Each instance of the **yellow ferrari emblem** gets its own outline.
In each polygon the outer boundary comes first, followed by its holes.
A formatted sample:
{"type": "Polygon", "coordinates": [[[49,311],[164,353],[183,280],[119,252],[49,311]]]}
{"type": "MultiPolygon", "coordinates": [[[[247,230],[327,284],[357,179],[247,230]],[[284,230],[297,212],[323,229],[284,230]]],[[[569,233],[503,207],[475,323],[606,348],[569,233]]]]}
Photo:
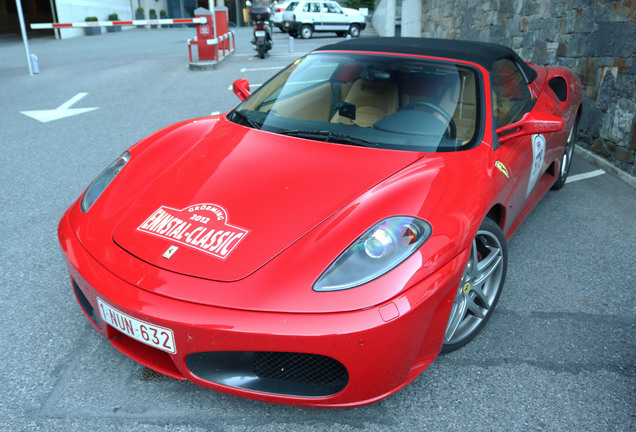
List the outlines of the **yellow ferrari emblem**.
{"type": "Polygon", "coordinates": [[[471,283],[469,282],[465,283],[462,290],[464,294],[468,294],[468,291],[469,293],[471,287],[471,283]]]}
{"type": "Polygon", "coordinates": [[[495,165],[504,175],[508,180],[509,178],[509,173],[507,168],[502,162],[498,161],[495,164],[495,165]]]}

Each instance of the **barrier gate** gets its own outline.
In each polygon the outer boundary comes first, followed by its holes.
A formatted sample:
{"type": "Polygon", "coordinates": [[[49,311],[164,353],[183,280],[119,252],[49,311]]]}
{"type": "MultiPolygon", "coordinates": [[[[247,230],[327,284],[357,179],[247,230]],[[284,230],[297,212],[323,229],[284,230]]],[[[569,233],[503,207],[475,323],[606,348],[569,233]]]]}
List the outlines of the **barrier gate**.
{"type": "Polygon", "coordinates": [[[196,24],[197,37],[187,40],[190,64],[194,65],[191,45],[198,45],[198,61],[203,62],[218,62],[225,56],[234,52],[235,48],[234,32],[228,30],[227,19],[227,8],[221,7],[216,10],[214,16],[206,9],[200,8],[195,11],[195,18],[154,19],[146,20],[134,20],[100,21],[68,23],[33,23],[29,26],[34,30],[47,29],[80,28],[111,27],[179,24],[196,24]],[[217,37],[216,24],[218,23],[219,30],[224,30],[223,34],[217,37]],[[223,57],[219,57],[221,51],[223,57]]]}

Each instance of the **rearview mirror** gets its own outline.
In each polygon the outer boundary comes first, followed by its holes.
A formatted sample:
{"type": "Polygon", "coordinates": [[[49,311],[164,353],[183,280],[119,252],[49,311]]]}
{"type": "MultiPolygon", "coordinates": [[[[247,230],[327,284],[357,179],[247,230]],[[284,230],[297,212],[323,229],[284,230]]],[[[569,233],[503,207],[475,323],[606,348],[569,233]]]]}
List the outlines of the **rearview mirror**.
{"type": "Polygon", "coordinates": [[[522,116],[520,120],[514,123],[496,129],[496,133],[499,137],[499,142],[502,143],[523,136],[542,133],[548,133],[562,131],[564,124],[563,119],[548,114],[529,112],[522,116]]]}
{"type": "Polygon", "coordinates": [[[233,82],[233,91],[237,96],[240,100],[244,100],[250,96],[250,88],[248,80],[244,78],[242,78],[233,82]]]}

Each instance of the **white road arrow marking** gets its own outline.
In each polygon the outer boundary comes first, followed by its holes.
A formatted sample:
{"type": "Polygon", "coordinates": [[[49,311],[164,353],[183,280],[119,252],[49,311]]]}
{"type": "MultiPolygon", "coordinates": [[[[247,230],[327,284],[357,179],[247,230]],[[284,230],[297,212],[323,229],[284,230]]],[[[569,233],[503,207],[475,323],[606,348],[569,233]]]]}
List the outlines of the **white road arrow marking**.
{"type": "Polygon", "coordinates": [[[79,93],[72,98],[55,109],[51,110],[43,110],[21,111],[21,113],[41,122],[48,122],[98,109],[97,107],[85,108],[69,108],[88,94],[89,93],[79,93]]]}
{"type": "Polygon", "coordinates": [[[282,69],[283,66],[275,66],[277,67],[273,67],[253,68],[243,68],[239,71],[242,73],[249,71],[261,71],[274,70],[278,70],[282,69]]]}

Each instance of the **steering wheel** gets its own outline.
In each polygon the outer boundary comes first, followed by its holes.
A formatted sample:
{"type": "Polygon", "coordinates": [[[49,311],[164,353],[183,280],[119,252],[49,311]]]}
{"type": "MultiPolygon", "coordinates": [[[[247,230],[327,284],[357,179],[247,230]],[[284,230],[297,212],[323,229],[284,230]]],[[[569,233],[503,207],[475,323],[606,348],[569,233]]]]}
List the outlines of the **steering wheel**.
{"type": "Polygon", "coordinates": [[[453,119],[448,113],[438,106],[428,102],[424,101],[415,101],[400,108],[399,111],[407,110],[411,110],[420,107],[426,108],[433,114],[438,113],[443,119],[447,121],[447,131],[445,134],[451,139],[456,139],[456,127],[455,123],[453,119]]]}

